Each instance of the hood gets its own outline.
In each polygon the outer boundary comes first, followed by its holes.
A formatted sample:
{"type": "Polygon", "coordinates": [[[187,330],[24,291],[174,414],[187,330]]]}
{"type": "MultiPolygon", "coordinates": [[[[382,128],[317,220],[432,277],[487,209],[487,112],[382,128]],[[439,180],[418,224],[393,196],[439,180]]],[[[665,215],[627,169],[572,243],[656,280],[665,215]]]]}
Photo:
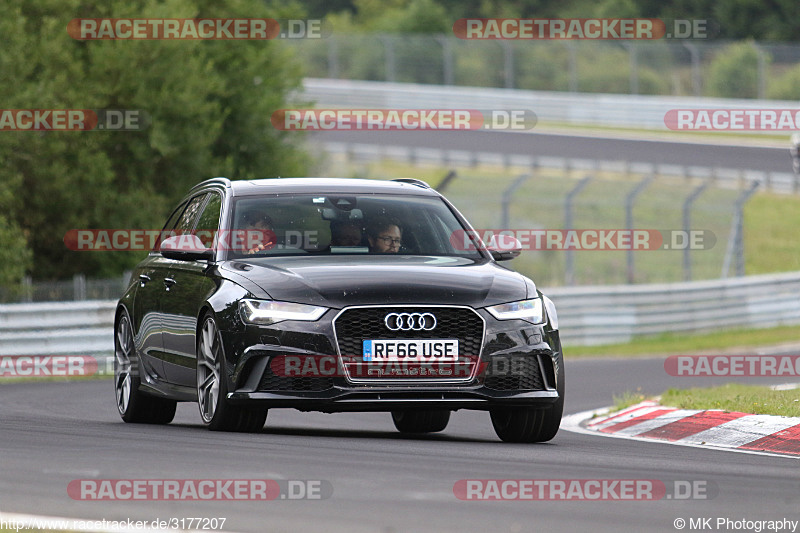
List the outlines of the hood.
{"type": "Polygon", "coordinates": [[[489,260],[452,257],[402,256],[334,256],[261,258],[231,261],[222,265],[222,269],[244,276],[264,290],[265,295],[255,295],[282,301],[311,304],[334,308],[340,308],[352,305],[399,303],[468,305],[475,308],[524,299],[532,282],[523,276],[504,268],[489,260]]]}

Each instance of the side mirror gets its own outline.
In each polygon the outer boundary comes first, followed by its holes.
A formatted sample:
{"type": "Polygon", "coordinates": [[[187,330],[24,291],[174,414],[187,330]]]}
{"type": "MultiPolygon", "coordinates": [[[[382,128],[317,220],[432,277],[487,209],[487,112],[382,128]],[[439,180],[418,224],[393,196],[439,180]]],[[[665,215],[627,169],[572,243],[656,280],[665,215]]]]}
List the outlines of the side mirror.
{"type": "Polygon", "coordinates": [[[493,234],[487,246],[487,250],[491,253],[492,257],[497,261],[503,261],[512,259],[518,257],[522,250],[522,244],[518,239],[510,235],[498,234],[493,234]]]}
{"type": "Polygon", "coordinates": [[[205,247],[199,237],[193,234],[185,234],[170,237],[162,241],[159,249],[162,255],[169,259],[184,261],[207,260],[214,260],[214,250],[205,247]]]}

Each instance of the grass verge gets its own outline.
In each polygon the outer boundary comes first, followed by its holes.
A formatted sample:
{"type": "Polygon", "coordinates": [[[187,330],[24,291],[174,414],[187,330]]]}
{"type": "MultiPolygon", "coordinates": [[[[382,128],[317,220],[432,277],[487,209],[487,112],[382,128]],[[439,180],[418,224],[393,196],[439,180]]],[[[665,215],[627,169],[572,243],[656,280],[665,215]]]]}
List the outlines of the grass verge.
{"type": "Polygon", "coordinates": [[[12,376],[0,376],[0,385],[17,383],[38,382],[63,382],[76,381],[99,380],[109,380],[113,381],[113,374],[96,374],[89,376],[12,376]]]}
{"type": "Polygon", "coordinates": [[[563,339],[565,356],[569,358],[584,357],[620,356],[629,357],[655,355],[686,355],[713,351],[717,352],[737,350],[742,354],[767,346],[796,342],[800,343],[800,326],[783,326],[774,328],[726,330],[703,334],[682,334],[670,333],[649,337],[636,338],[628,343],[597,346],[580,346],[570,345],[567,337],[563,339]]]}
{"type": "Polygon", "coordinates": [[[792,417],[800,417],[800,389],[784,390],[778,391],[762,386],[735,384],[728,384],[718,387],[682,389],[670,389],[661,396],[660,404],[668,406],[677,407],[683,409],[716,409],[756,414],[774,415],[792,417]]]}

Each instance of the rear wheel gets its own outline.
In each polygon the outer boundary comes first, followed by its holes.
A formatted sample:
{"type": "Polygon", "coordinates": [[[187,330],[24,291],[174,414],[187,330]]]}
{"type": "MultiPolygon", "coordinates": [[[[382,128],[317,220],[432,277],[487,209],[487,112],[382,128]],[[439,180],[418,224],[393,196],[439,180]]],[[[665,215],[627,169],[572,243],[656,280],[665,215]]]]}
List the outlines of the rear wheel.
{"type": "Polygon", "coordinates": [[[123,311],[118,320],[116,328],[115,343],[114,375],[116,399],[119,414],[125,422],[136,423],[166,424],[172,421],[175,416],[177,401],[150,396],[140,391],[139,362],[135,352],[131,323],[127,312],[123,311]]]}
{"type": "Polygon", "coordinates": [[[407,433],[430,433],[443,431],[448,424],[451,412],[446,410],[433,410],[431,411],[392,411],[392,418],[395,426],[400,432],[407,433]]]}
{"type": "Polygon", "coordinates": [[[263,428],[267,415],[267,409],[232,405],[227,400],[227,379],[223,372],[224,366],[224,357],[220,334],[213,317],[205,316],[198,341],[197,356],[197,390],[199,409],[203,421],[211,430],[245,432],[258,432],[263,428]]]}

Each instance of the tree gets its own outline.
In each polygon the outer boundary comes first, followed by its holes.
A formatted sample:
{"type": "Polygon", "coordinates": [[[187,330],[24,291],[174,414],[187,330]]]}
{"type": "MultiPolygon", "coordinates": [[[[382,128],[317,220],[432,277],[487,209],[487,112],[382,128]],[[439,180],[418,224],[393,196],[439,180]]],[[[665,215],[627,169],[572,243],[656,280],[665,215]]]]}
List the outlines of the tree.
{"type": "Polygon", "coordinates": [[[0,132],[0,204],[9,228],[19,228],[35,258],[32,273],[35,278],[63,278],[79,272],[92,276],[115,276],[142,258],[142,252],[72,252],[61,241],[69,229],[90,228],[159,229],[170,209],[192,185],[209,177],[224,175],[233,178],[307,174],[307,157],[299,147],[299,134],[274,130],[269,120],[273,111],[291,105],[287,96],[300,86],[302,74],[289,49],[276,41],[106,40],[80,41],[68,36],[66,26],[71,18],[216,18],[299,18],[305,15],[295,4],[274,4],[253,0],[227,0],[219,3],[206,0],[29,0],[23,5],[0,4],[0,27],[5,41],[0,63],[6,78],[0,92],[6,109],[114,109],[141,110],[147,117],[147,129],[131,132],[0,132]]]}

